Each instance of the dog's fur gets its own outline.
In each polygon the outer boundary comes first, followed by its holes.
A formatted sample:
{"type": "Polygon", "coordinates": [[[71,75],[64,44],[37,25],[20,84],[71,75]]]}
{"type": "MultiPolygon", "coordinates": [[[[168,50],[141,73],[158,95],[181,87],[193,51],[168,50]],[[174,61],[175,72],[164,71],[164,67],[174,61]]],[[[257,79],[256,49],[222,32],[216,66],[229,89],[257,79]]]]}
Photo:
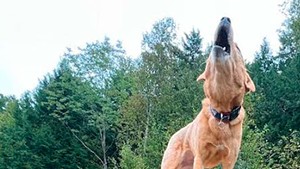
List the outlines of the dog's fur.
{"type": "Polygon", "coordinates": [[[204,80],[204,90],[206,97],[202,102],[202,110],[192,122],[174,134],[170,140],[164,154],[161,166],[162,169],[196,169],[211,168],[221,164],[223,169],[232,169],[237,159],[241,143],[242,133],[242,125],[245,114],[244,108],[242,107],[237,118],[228,122],[223,122],[215,118],[211,112],[211,107],[221,113],[228,113],[236,106],[242,105],[244,96],[248,91],[255,91],[255,86],[247,72],[245,66],[240,50],[233,41],[233,33],[230,18],[223,17],[216,31],[214,45],[207,61],[205,71],[199,76],[197,80],[204,80]]]}

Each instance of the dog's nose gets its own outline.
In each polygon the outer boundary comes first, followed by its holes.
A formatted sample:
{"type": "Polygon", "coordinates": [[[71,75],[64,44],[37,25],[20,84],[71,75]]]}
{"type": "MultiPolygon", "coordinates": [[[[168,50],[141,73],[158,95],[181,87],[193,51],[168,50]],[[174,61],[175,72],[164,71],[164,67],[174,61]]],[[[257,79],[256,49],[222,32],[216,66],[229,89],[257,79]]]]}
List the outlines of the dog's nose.
{"type": "Polygon", "coordinates": [[[231,23],[231,21],[229,17],[222,17],[221,20],[221,22],[226,22],[231,23]]]}

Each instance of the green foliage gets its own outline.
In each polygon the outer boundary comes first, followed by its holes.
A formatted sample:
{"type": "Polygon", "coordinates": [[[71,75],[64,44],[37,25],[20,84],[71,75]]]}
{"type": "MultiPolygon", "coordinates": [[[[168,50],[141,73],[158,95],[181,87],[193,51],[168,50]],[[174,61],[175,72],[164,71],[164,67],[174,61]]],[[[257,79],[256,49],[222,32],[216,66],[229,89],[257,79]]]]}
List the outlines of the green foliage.
{"type": "Polygon", "coordinates": [[[267,145],[263,147],[263,151],[261,152],[264,157],[264,163],[267,168],[273,168],[290,169],[299,168],[300,164],[299,159],[300,156],[299,133],[298,131],[290,131],[290,133],[286,136],[282,136],[280,140],[277,142],[268,142],[268,144],[267,145]]]}
{"type": "Polygon", "coordinates": [[[126,145],[123,145],[123,146],[120,153],[121,157],[120,166],[120,168],[125,169],[145,169],[148,167],[146,167],[142,157],[141,156],[136,154],[132,151],[130,146],[126,145]]]}
{"type": "Polygon", "coordinates": [[[122,62],[125,58],[124,57],[125,52],[122,48],[121,42],[119,42],[115,45],[112,45],[109,38],[106,36],[102,42],[98,41],[91,43],[87,43],[85,48],[78,48],[79,52],[74,52],[70,49],[68,49],[68,52],[64,54],[64,58],[69,65],[73,72],[78,76],[90,82],[94,86],[101,89],[105,88],[109,79],[110,79],[112,74],[114,74],[116,69],[120,68],[122,66],[122,62]]]}
{"type": "Polygon", "coordinates": [[[142,95],[136,94],[134,94],[124,102],[120,111],[121,115],[121,117],[119,123],[120,127],[118,139],[120,143],[120,145],[127,144],[131,146],[133,150],[133,151],[141,153],[142,151],[137,150],[137,148],[142,145],[140,144],[143,142],[143,138],[145,134],[146,124],[147,126],[146,101],[142,95]]]}
{"type": "Polygon", "coordinates": [[[25,163],[27,159],[23,156],[28,154],[27,153],[27,147],[24,143],[24,133],[22,129],[16,126],[16,121],[14,117],[15,113],[16,115],[18,111],[18,102],[14,99],[15,98],[3,96],[1,93],[0,98],[1,109],[0,114],[0,161],[1,165],[0,168],[4,168],[9,164],[13,169],[13,167],[17,168],[20,164],[24,164],[19,166],[24,166],[26,166],[26,164],[25,163]]]}
{"type": "MultiPolygon", "coordinates": [[[[121,58],[116,49],[110,45],[107,39],[102,43],[91,44],[73,59],[70,53],[66,55],[52,75],[50,74],[43,79],[34,93],[27,93],[21,98],[20,103],[15,106],[10,112],[6,112],[11,105],[8,98],[1,95],[1,111],[5,111],[0,117],[1,121],[6,121],[0,124],[1,132],[1,158],[1,166],[5,168],[18,168],[15,166],[23,166],[26,168],[98,168],[100,167],[107,168],[110,161],[117,156],[117,149],[116,145],[118,116],[117,111],[121,103],[129,95],[123,92],[122,97],[118,99],[120,91],[115,93],[111,86],[110,76],[115,75],[123,76],[120,70],[130,67],[125,58],[118,60],[118,70],[106,66],[116,61],[115,57],[121,58]],[[85,76],[90,67],[97,75],[106,74],[104,79],[98,79],[93,77],[85,76]],[[85,59],[93,59],[91,63],[85,59]],[[100,70],[95,71],[98,68],[104,72],[101,74],[100,70]],[[24,153],[24,156],[17,154],[24,153]],[[106,61],[101,60],[106,57],[106,61]],[[101,85],[96,85],[97,81],[101,85]],[[114,103],[110,102],[115,99],[114,103]],[[107,89],[104,90],[105,85],[107,89]]],[[[129,91],[131,86],[127,85],[129,91]]]]}
{"type": "Polygon", "coordinates": [[[283,26],[280,31],[280,40],[282,45],[281,46],[281,53],[280,57],[284,60],[289,59],[287,58],[295,57],[295,55],[299,54],[300,40],[300,0],[287,0],[283,3],[282,8],[284,15],[285,13],[286,19],[283,26]]]}
{"type": "Polygon", "coordinates": [[[146,120],[141,132],[143,137],[142,144],[138,146],[136,152],[142,152],[143,156],[147,157],[145,161],[150,168],[158,168],[161,162],[162,155],[169,138],[174,132],[188,123],[192,120],[199,110],[201,94],[202,96],[201,88],[196,82],[196,78],[200,72],[199,69],[205,60],[199,47],[201,44],[201,40],[199,32],[194,31],[189,34],[183,42],[186,50],[182,51],[176,45],[176,25],[174,21],[168,17],[154,24],[153,29],[150,33],[145,33],[143,42],[142,63],[138,73],[138,90],[143,97],[145,103],[140,117],[146,120]]]}
{"type": "MultiPolygon", "coordinates": [[[[185,38],[182,39],[183,47],[183,53],[180,55],[178,55],[179,58],[184,60],[183,64],[190,64],[191,67],[195,69],[197,69],[200,63],[204,63],[206,58],[205,57],[201,57],[203,54],[202,49],[201,51],[202,45],[202,39],[200,35],[200,31],[199,30],[195,30],[193,29],[190,33],[190,34],[185,33],[185,38]]],[[[203,68],[202,66],[201,68],[203,68]]]]}
{"type": "Polygon", "coordinates": [[[263,148],[267,146],[267,142],[264,139],[265,135],[268,131],[265,129],[261,131],[255,127],[254,126],[254,130],[249,127],[254,125],[253,123],[252,125],[248,123],[248,124],[244,126],[243,131],[243,138],[241,150],[239,156],[237,163],[235,167],[238,169],[262,169],[267,168],[265,164],[264,163],[264,158],[263,154],[265,149],[263,148]]]}
{"type": "Polygon", "coordinates": [[[269,131],[268,139],[270,140],[279,139],[281,135],[287,135],[290,129],[295,130],[299,129],[298,122],[300,120],[298,111],[300,107],[298,99],[294,99],[300,97],[300,90],[298,86],[300,82],[299,70],[300,62],[299,56],[289,59],[284,62],[280,62],[281,58],[271,55],[268,43],[264,40],[261,50],[257,55],[255,61],[250,66],[249,70],[257,88],[257,90],[251,99],[255,103],[253,106],[253,112],[252,117],[256,119],[256,124],[259,128],[263,128],[267,124],[273,129],[269,131]]]}
{"type": "Polygon", "coordinates": [[[157,47],[158,46],[162,46],[166,47],[172,45],[174,45],[174,40],[176,37],[176,25],[175,21],[171,18],[163,18],[163,19],[159,21],[154,24],[152,29],[151,32],[148,32],[145,34],[143,36],[142,46],[143,50],[148,51],[148,50],[151,51],[155,50],[157,47]]]}
{"type": "MultiPolygon", "coordinates": [[[[37,155],[41,163],[47,168],[61,168],[92,167],[100,166],[99,165],[98,159],[89,152],[74,135],[75,132],[78,138],[86,144],[89,144],[96,148],[99,144],[94,135],[98,131],[88,125],[92,115],[100,107],[95,99],[96,94],[88,84],[75,77],[64,63],[55,71],[53,75],[48,75],[41,84],[34,95],[33,105],[34,104],[32,113],[38,112],[29,119],[34,121],[30,131],[33,138],[28,144],[34,149],[33,153],[37,155]],[[89,161],[94,162],[89,164],[89,161]],[[65,145],[71,145],[66,147],[65,145]],[[77,148],[74,151],[73,148],[77,148]]],[[[97,153],[101,153],[99,150],[97,153]]]]}

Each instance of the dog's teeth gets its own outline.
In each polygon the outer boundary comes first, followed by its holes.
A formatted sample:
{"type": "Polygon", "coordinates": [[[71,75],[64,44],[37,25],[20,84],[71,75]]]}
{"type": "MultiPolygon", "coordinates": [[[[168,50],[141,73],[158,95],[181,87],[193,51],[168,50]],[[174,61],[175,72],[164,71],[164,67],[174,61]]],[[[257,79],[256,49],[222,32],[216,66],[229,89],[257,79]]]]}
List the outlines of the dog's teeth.
{"type": "Polygon", "coordinates": [[[225,51],[226,49],[226,47],[221,48],[225,51]]]}

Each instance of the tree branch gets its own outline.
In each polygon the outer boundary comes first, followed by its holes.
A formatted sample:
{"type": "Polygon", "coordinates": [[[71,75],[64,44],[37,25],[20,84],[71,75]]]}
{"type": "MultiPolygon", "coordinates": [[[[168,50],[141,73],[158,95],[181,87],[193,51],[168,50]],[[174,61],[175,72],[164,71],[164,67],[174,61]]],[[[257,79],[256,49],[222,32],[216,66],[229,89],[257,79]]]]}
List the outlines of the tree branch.
{"type": "Polygon", "coordinates": [[[90,148],[78,137],[66,123],[64,123],[65,125],[70,131],[77,140],[90,152],[102,163],[103,166],[104,164],[104,163],[102,159],[90,148]]]}

